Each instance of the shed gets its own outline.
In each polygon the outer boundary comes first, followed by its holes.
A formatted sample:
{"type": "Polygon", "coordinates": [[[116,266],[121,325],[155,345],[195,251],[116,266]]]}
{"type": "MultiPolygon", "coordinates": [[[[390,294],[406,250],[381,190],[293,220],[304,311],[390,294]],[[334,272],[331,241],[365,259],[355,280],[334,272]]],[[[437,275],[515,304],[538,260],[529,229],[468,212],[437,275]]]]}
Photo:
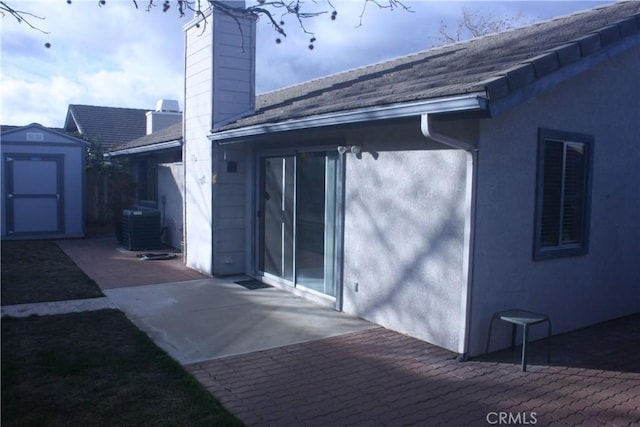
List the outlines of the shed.
{"type": "Polygon", "coordinates": [[[86,142],[45,127],[36,123],[21,127],[3,128],[1,135],[2,172],[1,177],[2,216],[1,233],[3,239],[82,237],[85,231],[84,218],[84,189],[85,159],[84,154],[86,142]]]}

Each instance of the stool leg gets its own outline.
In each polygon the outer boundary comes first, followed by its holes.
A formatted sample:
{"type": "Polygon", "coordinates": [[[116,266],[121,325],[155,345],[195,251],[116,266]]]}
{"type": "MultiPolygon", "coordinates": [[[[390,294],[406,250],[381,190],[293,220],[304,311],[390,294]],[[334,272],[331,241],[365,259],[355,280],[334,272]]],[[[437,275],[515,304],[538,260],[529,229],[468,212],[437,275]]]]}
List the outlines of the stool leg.
{"type": "Polygon", "coordinates": [[[551,322],[552,321],[548,320],[548,328],[547,347],[547,360],[549,364],[551,361],[551,335],[552,331],[551,326],[551,322]]]}
{"type": "Polygon", "coordinates": [[[485,355],[489,353],[490,340],[492,331],[492,328],[493,322],[495,319],[493,316],[490,322],[490,325],[488,333],[486,346],[485,355]]]}
{"type": "Polygon", "coordinates": [[[523,325],[523,334],[522,355],[522,371],[526,373],[526,348],[528,337],[528,325],[523,325]]]}

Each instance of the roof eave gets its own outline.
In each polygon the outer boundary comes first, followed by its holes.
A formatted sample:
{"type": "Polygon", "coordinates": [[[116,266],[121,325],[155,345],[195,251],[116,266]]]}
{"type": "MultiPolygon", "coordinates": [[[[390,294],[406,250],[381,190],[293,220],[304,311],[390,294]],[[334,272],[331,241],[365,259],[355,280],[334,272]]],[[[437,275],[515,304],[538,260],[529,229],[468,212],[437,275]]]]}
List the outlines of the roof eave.
{"type": "Polygon", "coordinates": [[[80,125],[79,121],[77,119],[71,104],[68,108],[67,116],[65,120],[64,129],[68,131],[68,125],[70,121],[71,120],[78,133],[82,134],[83,130],[80,125]]]}
{"type": "MultiPolygon", "coordinates": [[[[425,100],[415,102],[365,108],[317,115],[273,123],[267,123],[216,132],[215,130],[207,137],[211,140],[220,142],[230,140],[280,132],[285,132],[305,129],[352,124],[373,121],[411,117],[427,113],[446,113],[483,111],[487,109],[487,102],[484,91],[466,94],[425,100]]],[[[225,143],[232,143],[232,140],[225,143]]]]}
{"type": "Polygon", "coordinates": [[[129,155],[140,154],[144,154],[168,149],[173,148],[177,148],[182,146],[182,139],[177,139],[179,140],[174,140],[160,143],[145,145],[146,146],[134,147],[125,149],[115,150],[102,154],[106,158],[116,157],[129,155]]]}
{"type": "Polygon", "coordinates": [[[77,144],[83,147],[89,145],[89,142],[79,138],[75,137],[63,132],[60,132],[56,130],[42,125],[38,123],[33,123],[23,126],[18,126],[14,129],[9,130],[1,133],[4,139],[8,135],[22,131],[28,128],[36,127],[44,131],[58,135],[67,139],[72,140],[77,144]]]}
{"type": "MultiPolygon", "coordinates": [[[[552,72],[544,75],[538,76],[535,81],[510,90],[503,97],[500,93],[494,98],[494,92],[500,92],[502,87],[513,86],[506,75],[499,76],[491,80],[479,83],[486,86],[490,104],[489,112],[491,117],[495,117],[521,104],[558,85],[579,75],[613,57],[626,52],[630,49],[637,48],[640,44],[640,33],[626,37],[620,41],[601,49],[570,64],[560,67],[552,72]],[[497,91],[491,88],[498,88],[497,91]]],[[[544,56],[556,55],[556,52],[567,47],[578,49],[577,42],[572,42],[555,49],[544,56]]],[[[531,61],[520,64],[517,68],[531,66],[531,61]]]]}

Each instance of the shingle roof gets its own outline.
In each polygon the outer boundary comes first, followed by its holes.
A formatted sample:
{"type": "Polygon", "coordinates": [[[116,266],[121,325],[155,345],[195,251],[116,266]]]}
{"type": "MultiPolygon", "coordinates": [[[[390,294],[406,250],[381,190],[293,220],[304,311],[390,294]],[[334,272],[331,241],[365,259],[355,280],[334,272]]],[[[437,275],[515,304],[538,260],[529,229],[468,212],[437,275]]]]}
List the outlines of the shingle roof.
{"type": "Polygon", "coordinates": [[[7,125],[0,125],[0,134],[17,129],[21,128],[23,126],[7,125]]]}
{"type": "Polygon", "coordinates": [[[88,144],[88,142],[65,133],[65,130],[61,128],[51,127],[47,127],[42,125],[38,123],[33,123],[24,126],[6,125],[0,125],[0,133],[1,137],[0,140],[7,138],[11,138],[11,135],[26,129],[35,128],[53,133],[72,141],[78,142],[82,144],[88,144]]]}
{"type": "MultiPolygon", "coordinates": [[[[0,134],[2,134],[15,130],[21,129],[30,125],[22,126],[12,125],[0,125],[0,134]]],[[[61,128],[53,127],[43,127],[46,129],[56,132],[64,134],[65,130],[61,128]]],[[[35,124],[42,126],[36,123],[32,123],[31,125],[35,124]]]]}
{"type": "Polygon", "coordinates": [[[256,113],[213,131],[222,131],[362,108],[398,104],[478,92],[490,99],[498,99],[542,77],[615,43],[622,38],[638,33],[640,25],[640,1],[624,1],[513,30],[425,51],[386,62],[352,70],[261,95],[256,99],[256,113]]]}
{"type": "Polygon", "coordinates": [[[71,104],[69,106],[64,128],[67,133],[76,131],[83,135],[98,139],[106,151],[109,149],[145,135],[146,131],[146,113],[149,109],[134,109],[71,104]]]}
{"type": "Polygon", "coordinates": [[[182,140],[182,123],[180,122],[152,133],[120,145],[110,150],[109,151],[116,155],[120,151],[135,149],[145,147],[151,148],[158,145],[167,142],[182,140]]]}

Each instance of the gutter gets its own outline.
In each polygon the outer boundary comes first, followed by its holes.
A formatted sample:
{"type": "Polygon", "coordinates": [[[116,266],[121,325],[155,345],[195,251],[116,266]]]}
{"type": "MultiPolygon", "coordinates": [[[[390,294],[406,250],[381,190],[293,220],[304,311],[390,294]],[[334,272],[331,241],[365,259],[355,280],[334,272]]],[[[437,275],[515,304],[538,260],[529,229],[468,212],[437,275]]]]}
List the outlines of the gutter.
{"type": "Polygon", "coordinates": [[[487,101],[483,96],[485,92],[474,93],[444,98],[439,98],[410,103],[406,103],[383,106],[376,106],[340,112],[335,112],[306,117],[279,122],[261,124],[216,132],[214,128],[209,136],[210,141],[224,141],[219,144],[224,145],[236,143],[243,141],[227,141],[225,140],[243,138],[272,133],[341,125],[416,116],[427,113],[467,112],[487,110],[487,101]]]}
{"type": "Polygon", "coordinates": [[[424,136],[430,139],[453,148],[467,151],[467,176],[465,201],[466,205],[465,231],[464,252],[466,256],[463,267],[463,276],[466,276],[466,288],[461,296],[461,301],[465,306],[465,318],[462,327],[461,335],[463,339],[462,348],[459,344],[459,362],[468,360],[470,334],[473,278],[474,246],[477,197],[477,178],[478,148],[468,143],[437,132],[434,128],[432,120],[434,114],[426,113],[421,115],[421,131],[424,136]]]}
{"type": "Polygon", "coordinates": [[[113,151],[102,154],[106,158],[128,155],[145,153],[167,149],[181,147],[183,143],[181,139],[175,140],[154,144],[113,151]]]}

